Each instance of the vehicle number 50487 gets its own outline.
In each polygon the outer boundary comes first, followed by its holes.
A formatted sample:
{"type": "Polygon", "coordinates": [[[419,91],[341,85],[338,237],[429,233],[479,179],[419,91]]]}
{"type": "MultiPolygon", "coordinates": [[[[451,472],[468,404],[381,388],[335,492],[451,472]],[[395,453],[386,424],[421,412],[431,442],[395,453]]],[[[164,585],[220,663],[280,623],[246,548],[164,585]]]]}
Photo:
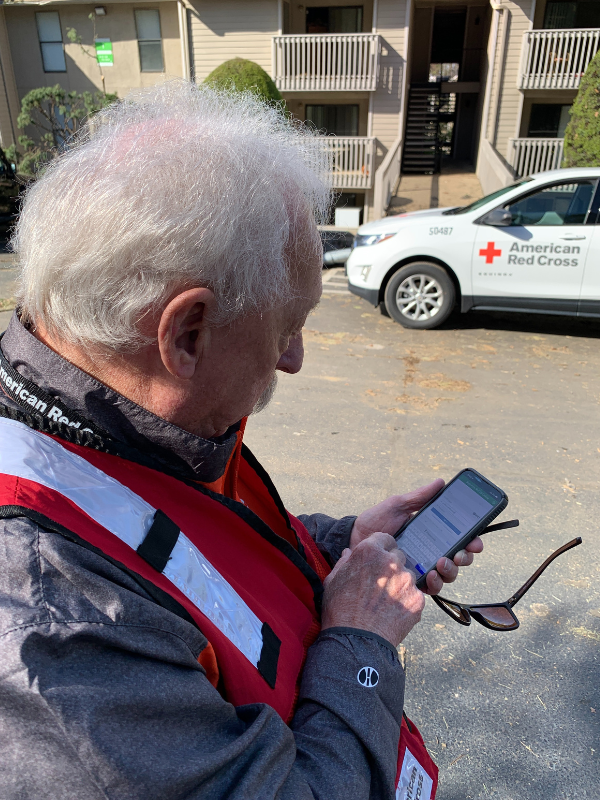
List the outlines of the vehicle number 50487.
{"type": "Polygon", "coordinates": [[[433,236],[434,235],[451,235],[453,228],[451,227],[430,227],[429,231],[429,235],[433,236]]]}

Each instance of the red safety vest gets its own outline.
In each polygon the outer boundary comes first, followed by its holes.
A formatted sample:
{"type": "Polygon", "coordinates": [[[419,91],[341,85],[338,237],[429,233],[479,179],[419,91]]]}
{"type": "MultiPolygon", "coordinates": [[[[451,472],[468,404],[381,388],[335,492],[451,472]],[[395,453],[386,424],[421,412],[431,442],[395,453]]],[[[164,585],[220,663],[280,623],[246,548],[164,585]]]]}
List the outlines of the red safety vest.
{"type": "MultiPolygon", "coordinates": [[[[242,444],[242,433],[222,479],[209,487],[182,480],[141,463],[36,431],[22,422],[0,417],[0,514],[25,515],[98,552],[134,574],[153,590],[156,601],[171,607],[197,625],[209,643],[198,659],[212,684],[231,704],[267,703],[288,723],[295,711],[300,678],[307,650],[319,634],[322,581],[330,569],[302,523],[286,512],[266,473],[242,444]]],[[[403,722],[399,750],[396,798],[429,800],[434,797],[438,773],[415,726],[403,722]]]]}

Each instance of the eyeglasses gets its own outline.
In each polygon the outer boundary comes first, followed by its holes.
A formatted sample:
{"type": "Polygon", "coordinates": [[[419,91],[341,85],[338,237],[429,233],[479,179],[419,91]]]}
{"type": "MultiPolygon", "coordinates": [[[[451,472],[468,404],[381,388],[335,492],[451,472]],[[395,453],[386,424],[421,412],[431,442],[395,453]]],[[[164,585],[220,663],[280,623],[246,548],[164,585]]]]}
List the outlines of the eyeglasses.
{"type": "MultiPolygon", "coordinates": [[[[505,602],[492,604],[474,605],[458,603],[432,594],[433,601],[453,619],[461,625],[467,626],[471,624],[472,619],[489,629],[497,631],[506,631],[518,629],[520,623],[512,609],[553,561],[559,556],[570,549],[581,544],[583,539],[577,537],[556,550],[536,571],[517,592],[505,602]]],[[[518,521],[514,520],[507,523],[501,523],[489,527],[482,533],[486,533],[499,529],[518,526],[518,521]]]]}

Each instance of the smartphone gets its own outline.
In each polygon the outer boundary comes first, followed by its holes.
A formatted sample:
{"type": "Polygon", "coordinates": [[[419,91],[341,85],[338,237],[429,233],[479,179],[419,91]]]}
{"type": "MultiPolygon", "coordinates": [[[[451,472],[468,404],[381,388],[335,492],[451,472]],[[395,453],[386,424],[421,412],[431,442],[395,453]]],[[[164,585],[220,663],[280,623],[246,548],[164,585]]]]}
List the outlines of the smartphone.
{"type": "Polygon", "coordinates": [[[508,497],[502,490],[474,469],[468,468],[458,473],[434,498],[410,519],[395,535],[399,548],[406,554],[406,567],[414,573],[417,580],[417,587],[422,588],[425,583],[426,574],[434,568],[440,557],[446,556],[450,559],[490,524],[508,505],[508,497]]]}

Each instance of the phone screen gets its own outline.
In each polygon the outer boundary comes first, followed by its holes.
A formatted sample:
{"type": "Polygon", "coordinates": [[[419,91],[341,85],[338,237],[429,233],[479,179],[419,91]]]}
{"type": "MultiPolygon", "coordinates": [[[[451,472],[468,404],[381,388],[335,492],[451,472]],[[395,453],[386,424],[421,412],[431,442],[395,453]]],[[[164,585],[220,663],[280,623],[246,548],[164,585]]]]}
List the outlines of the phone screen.
{"type": "Polygon", "coordinates": [[[448,552],[502,501],[502,494],[491,485],[474,473],[467,471],[461,474],[445,488],[438,498],[411,521],[398,538],[399,548],[406,554],[406,567],[416,573],[418,578],[435,567],[437,560],[448,552]]]}

